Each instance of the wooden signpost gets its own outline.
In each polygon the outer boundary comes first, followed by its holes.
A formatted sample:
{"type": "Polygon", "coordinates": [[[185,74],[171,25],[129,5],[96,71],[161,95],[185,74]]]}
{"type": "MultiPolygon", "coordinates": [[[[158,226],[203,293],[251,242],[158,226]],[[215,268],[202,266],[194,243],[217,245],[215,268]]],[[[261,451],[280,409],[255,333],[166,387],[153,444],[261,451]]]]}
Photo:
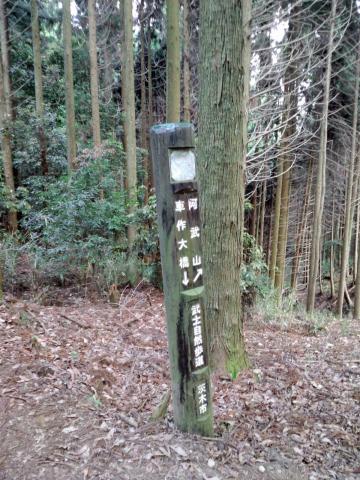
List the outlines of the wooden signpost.
{"type": "Polygon", "coordinates": [[[157,200],[157,208],[166,314],[173,398],[174,421],[181,430],[208,436],[213,435],[213,416],[211,396],[210,373],[208,362],[208,348],[203,297],[203,270],[201,248],[201,233],[199,211],[198,190],[196,176],[196,159],[194,151],[193,126],[188,123],[166,124],[154,126],[151,130],[151,148],[157,200]]]}

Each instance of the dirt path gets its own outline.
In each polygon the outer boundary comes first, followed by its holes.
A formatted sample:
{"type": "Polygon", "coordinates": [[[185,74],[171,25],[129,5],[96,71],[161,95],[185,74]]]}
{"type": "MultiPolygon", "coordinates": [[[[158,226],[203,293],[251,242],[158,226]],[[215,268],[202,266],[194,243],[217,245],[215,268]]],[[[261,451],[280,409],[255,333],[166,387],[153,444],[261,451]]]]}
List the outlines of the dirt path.
{"type": "Polygon", "coordinates": [[[124,291],[118,307],[74,298],[59,306],[44,306],[9,298],[0,308],[0,480],[184,479],[227,480],[241,478],[279,480],[360,479],[360,324],[334,323],[320,336],[308,336],[294,331],[286,332],[260,324],[249,324],[246,328],[247,343],[253,367],[233,383],[224,378],[215,380],[216,438],[206,440],[181,434],[175,430],[171,420],[171,409],[165,421],[155,424],[149,422],[149,416],[169,387],[162,295],[152,288],[139,291],[124,291]]]}

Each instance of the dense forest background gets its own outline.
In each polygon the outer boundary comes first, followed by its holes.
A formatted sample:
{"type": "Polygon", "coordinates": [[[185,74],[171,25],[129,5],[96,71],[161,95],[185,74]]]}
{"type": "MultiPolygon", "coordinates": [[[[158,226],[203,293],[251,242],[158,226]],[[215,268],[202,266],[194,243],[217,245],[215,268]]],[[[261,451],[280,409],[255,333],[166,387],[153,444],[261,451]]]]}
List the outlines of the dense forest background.
{"type": "MultiPolygon", "coordinates": [[[[198,128],[199,68],[199,1],[183,0],[167,16],[165,2],[145,0],[120,3],[112,0],[63,2],[53,1],[0,0],[1,51],[1,130],[2,134],[0,200],[1,236],[1,289],[41,288],[50,283],[89,285],[110,296],[129,281],[134,285],[143,278],[161,285],[153,182],[149,152],[149,127],[167,120],[189,120],[198,128]]],[[[317,297],[319,302],[332,298],[327,304],[342,314],[344,299],[348,310],[355,301],[355,312],[359,313],[360,288],[356,288],[357,270],[360,266],[359,243],[360,208],[358,200],[360,163],[358,154],[359,10],[354,0],[331,1],[299,0],[266,3],[256,0],[253,4],[251,31],[251,65],[245,200],[244,266],[239,285],[249,298],[258,292],[263,297],[271,294],[275,303],[292,298],[306,298],[307,310],[312,313],[317,297]]],[[[226,69],[226,58],[216,60],[226,69]]]]}

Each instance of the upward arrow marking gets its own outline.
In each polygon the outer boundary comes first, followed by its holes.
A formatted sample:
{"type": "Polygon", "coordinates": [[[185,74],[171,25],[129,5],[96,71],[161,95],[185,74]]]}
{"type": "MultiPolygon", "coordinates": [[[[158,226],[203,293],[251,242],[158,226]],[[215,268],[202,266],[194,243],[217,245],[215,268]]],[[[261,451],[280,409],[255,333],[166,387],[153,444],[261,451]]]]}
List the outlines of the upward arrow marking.
{"type": "Polygon", "coordinates": [[[202,268],[198,269],[197,268],[197,272],[193,280],[194,282],[194,283],[198,280],[201,275],[202,277],[203,270],[202,272],[202,268]]]}

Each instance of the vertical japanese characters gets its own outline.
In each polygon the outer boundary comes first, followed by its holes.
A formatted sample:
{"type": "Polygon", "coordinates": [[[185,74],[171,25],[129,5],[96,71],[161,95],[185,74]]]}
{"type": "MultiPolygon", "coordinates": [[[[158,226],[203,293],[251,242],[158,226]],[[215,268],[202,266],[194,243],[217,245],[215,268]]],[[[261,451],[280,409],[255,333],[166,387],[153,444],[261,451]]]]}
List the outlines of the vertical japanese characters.
{"type": "MultiPolygon", "coordinates": [[[[201,245],[200,241],[201,237],[198,198],[195,192],[179,194],[175,199],[174,212],[175,210],[176,246],[177,258],[178,266],[181,272],[181,287],[183,291],[199,287],[202,285],[203,270],[202,266],[201,245]]],[[[189,333],[191,340],[191,361],[192,371],[195,373],[203,368],[207,366],[207,359],[204,326],[204,315],[202,302],[200,299],[189,304],[190,312],[190,320],[189,333]]],[[[208,410],[208,390],[207,381],[202,381],[195,385],[195,395],[197,407],[197,415],[201,416],[206,414],[208,410]]]]}
{"type": "Polygon", "coordinates": [[[200,241],[200,233],[198,203],[198,199],[195,195],[183,194],[175,200],[175,206],[176,242],[176,246],[178,254],[178,263],[182,273],[182,284],[184,288],[193,288],[202,285],[202,276],[203,274],[200,241]]]}

